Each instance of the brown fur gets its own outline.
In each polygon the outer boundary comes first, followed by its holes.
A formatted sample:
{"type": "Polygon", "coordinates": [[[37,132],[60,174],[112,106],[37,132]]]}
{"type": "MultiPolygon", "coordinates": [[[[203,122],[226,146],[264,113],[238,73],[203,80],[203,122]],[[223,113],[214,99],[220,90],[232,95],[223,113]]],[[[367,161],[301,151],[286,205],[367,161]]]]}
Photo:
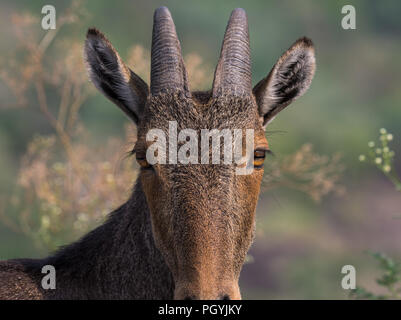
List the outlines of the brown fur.
{"type": "MultiPolygon", "coordinates": [[[[240,298],[238,283],[239,274],[247,251],[253,237],[254,223],[254,215],[263,169],[257,169],[249,176],[235,175],[235,165],[154,165],[154,171],[142,170],[140,177],[150,209],[155,242],[163,254],[175,280],[177,289],[174,297],[181,298],[189,296],[206,299],[213,299],[227,295],[232,298],[240,298]]],[[[208,100],[207,104],[197,103],[177,93],[160,95],[151,98],[144,112],[144,120],[138,131],[138,142],[135,148],[137,155],[142,156],[146,151],[145,134],[152,128],[161,128],[168,134],[168,120],[176,120],[179,128],[203,129],[248,128],[255,129],[255,147],[267,144],[260,122],[255,101],[251,95],[239,97],[224,95],[220,98],[208,100]]]]}

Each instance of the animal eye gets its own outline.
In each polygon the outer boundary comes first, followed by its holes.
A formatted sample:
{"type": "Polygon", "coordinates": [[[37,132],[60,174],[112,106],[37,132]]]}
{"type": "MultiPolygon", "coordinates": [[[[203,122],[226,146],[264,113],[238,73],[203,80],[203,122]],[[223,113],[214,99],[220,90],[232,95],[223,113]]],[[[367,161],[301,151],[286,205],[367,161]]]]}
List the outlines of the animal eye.
{"type": "Polygon", "coordinates": [[[256,149],[254,152],[254,167],[257,168],[262,168],[263,166],[266,155],[266,154],[268,151],[269,150],[261,149],[256,149]]]}
{"type": "Polygon", "coordinates": [[[148,169],[152,167],[147,161],[146,158],[141,158],[137,157],[136,159],[138,163],[141,167],[141,168],[146,169],[148,169]]]}

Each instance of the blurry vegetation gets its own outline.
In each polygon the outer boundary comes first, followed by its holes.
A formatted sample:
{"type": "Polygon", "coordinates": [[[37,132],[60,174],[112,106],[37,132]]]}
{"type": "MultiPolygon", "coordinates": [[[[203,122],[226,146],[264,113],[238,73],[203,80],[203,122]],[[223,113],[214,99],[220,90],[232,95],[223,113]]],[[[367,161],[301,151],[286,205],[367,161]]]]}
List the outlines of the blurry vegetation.
{"type": "Polygon", "coordinates": [[[341,162],[341,155],[337,154],[331,157],[319,155],[313,152],[313,148],[311,144],[305,144],[296,152],[281,159],[274,159],[269,161],[266,166],[271,166],[267,171],[263,178],[262,191],[268,191],[275,188],[282,187],[286,187],[303,192],[311,197],[314,201],[319,202],[323,197],[333,193],[339,196],[344,194],[344,188],[340,183],[341,176],[344,170],[344,166],[341,162]]]}
{"type": "Polygon", "coordinates": [[[357,299],[377,299],[381,300],[386,299],[401,299],[401,264],[395,261],[382,253],[369,253],[375,259],[382,274],[376,281],[378,285],[384,288],[388,292],[384,294],[375,294],[369,291],[362,287],[358,287],[354,290],[352,290],[350,296],[357,299]]]}
{"type": "Polygon", "coordinates": [[[24,233],[33,239],[36,245],[47,250],[52,250],[89,230],[95,223],[99,223],[107,213],[118,206],[127,197],[128,187],[135,178],[135,173],[129,161],[123,162],[120,179],[114,179],[113,169],[118,160],[118,155],[124,142],[117,139],[109,139],[100,150],[92,149],[86,140],[88,133],[83,123],[79,121],[79,111],[89,96],[95,92],[88,81],[82,54],[82,42],[55,35],[67,24],[77,23],[85,14],[80,2],[75,1],[65,14],[59,16],[56,30],[50,31],[42,38],[35,34],[33,24],[38,23],[38,18],[27,14],[21,16],[16,14],[12,18],[19,50],[14,54],[25,58],[20,62],[15,61],[8,65],[2,64],[1,79],[6,83],[18,99],[18,103],[11,108],[38,108],[55,133],[47,135],[36,135],[28,145],[26,153],[22,158],[15,191],[10,196],[7,206],[0,211],[2,222],[15,231],[24,233]],[[48,54],[52,46],[56,48],[57,54],[48,54]],[[49,105],[50,95],[52,100],[51,107],[49,105]]]}
{"type": "MultiPolygon", "coordinates": [[[[401,299],[401,263],[395,261],[383,253],[379,252],[369,254],[379,263],[379,268],[383,273],[381,277],[376,280],[377,284],[385,288],[389,292],[386,294],[376,294],[362,287],[358,287],[354,290],[352,290],[350,296],[357,299],[401,299]]],[[[364,162],[366,161],[374,165],[388,177],[390,181],[392,181],[396,189],[401,192],[401,181],[394,169],[394,160],[395,152],[389,148],[389,142],[393,140],[393,135],[384,128],[380,129],[379,145],[372,141],[368,143],[369,150],[367,156],[363,154],[359,156],[359,161],[364,162]]]]}

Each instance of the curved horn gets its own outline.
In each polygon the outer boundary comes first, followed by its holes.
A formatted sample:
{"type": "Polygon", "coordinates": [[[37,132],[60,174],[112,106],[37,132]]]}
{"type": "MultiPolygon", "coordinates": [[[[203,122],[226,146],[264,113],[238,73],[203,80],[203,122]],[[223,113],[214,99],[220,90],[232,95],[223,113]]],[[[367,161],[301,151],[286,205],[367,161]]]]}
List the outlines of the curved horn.
{"type": "Polygon", "coordinates": [[[169,10],[165,7],[161,7],[155,10],[153,29],[151,55],[151,91],[152,95],[156,95],[163,90],[170,89],[181,89],[188,93],[187,75],[181,53],[180,43],[177,36],[174,23],[169,10]]]}
{"type": "Polygon", "coordinates": [[[218,96],[221,91],[226,91],[227,89],[235,94],[250,93],[252,89],[251,76],[251,67],[250,52],[249,37],[247,17],[244,9],[236,8],[231,14],[225,33],[219,61],[215,73],[213,85],[213,96],[218,96]]]}

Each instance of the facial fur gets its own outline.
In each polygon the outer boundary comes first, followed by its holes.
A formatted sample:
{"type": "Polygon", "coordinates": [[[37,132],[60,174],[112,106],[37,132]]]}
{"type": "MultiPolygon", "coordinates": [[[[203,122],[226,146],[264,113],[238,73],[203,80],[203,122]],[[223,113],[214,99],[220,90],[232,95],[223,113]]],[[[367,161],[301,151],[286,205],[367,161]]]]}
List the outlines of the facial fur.
{"type": "MultiPolygon", "coordinates": [[[[157,164],[151,170],[142,170],[140,177],[149,204],[154,235],[156,242],[172,272],[179,290],[177,297],[191,296],[196,292],[199,297],[216,297],[228,295],[232,298],[239,298],[238,278],[247,251],[252,241],[255,222],[254,215],[261,181],[264,169],[255,169],[251,175],[236,175],[235,165],[215,164],[165,165],[157,164]]],[[[145,108],[143,122],[138,129],[138,142],[135,148],[136,153],[144,154],[147,145],[146,134],[152,127],[164,130],[168,139],[168,121],[177,121],[179,130],[189,128],[199,131],[205,129],[247,128],[255,130],[255,146],[262,143],[266,144],[263,130],[260,124],[255,101],[251,95],[238,97],[228,95],[210,99],[204,104],[195,98],[188,98],[180,92],[160,95],[150,99],[145,108]]]]}

